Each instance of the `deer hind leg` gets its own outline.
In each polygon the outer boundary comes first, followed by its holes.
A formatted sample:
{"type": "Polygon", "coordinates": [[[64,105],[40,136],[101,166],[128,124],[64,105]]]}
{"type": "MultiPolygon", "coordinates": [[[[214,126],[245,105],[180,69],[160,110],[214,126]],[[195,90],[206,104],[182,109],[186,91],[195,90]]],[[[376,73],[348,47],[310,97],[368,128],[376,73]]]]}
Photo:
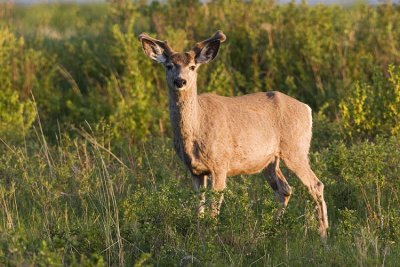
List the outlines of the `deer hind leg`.
{"type": "Polygon", "coordinates": [[[197,213],[199,217],[203,217],[204,215],[205,204],[206,200],[205,195],[205,190],[207,186],[207,176],[205,175],[202,175],[198,176],[193,176],[193,183],[194,189],[199,196],[199,204],[197,208],[197,213]]]}
{"type": "Polygon", "coordinates": [[[326,238],[328,225],[327,207],[324,198],[324,186],[322,182],[318,179],[312,170],[309,164],[308,155],[303,155],[296,158],[284,158],[284,161],[287,167],[295,173],[296,175],[307,188],[310,194],[316,203],[317,205],[318,216],[319,226],[319,230],[320,236],[324,239],[326,238]]]}
{"type": "Polygon", "coordinates": [[[286,179],[281,171],[279,167],[279,158],[277,157],[273,163],[269,165],[266,169],[263,170],[263,175],[271,187],[275,192],[276,199],[280,203],[277,211],[275,214],[274,219],[277,220],[283,213],[288,204],[290,197],[292,193],[292,190],[286,179]]]}
{"type": "Polygon", "coordinates": [[[211,203],[211,216],[215,218],[219,215],[221,206],[224,198],[224,192],[223,192],[226,187],[226,178],[227,180],[226,172],[219,172],[215,173],[212,173],[212,188],[215,194],[211,203]]]}

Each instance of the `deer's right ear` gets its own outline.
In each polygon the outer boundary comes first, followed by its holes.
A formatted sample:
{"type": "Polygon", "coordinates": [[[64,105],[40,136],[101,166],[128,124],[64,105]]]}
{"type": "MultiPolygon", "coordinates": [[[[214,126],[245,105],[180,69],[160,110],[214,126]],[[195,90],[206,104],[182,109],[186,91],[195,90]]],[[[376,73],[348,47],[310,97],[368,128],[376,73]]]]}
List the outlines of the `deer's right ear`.
{"type": "Polygon", "coordinates": [[[141,41],[144,52],[149,58],[159,63],[165,63],[168,57],[172,52],[172,50],[168,45],[166,41],[162,41],[152,38],[146,34],[144,33],[143,33],[139,35],[139,40],[141,41]]]}
{"type": "Polygon", "coordinates": [[[163,50],[160,46],[153,42],[145,39],[142,39],[141,41],[144,52],[150,59],[154,60],[159,63],[163,63],[166,61],[167,57],[163,50]]]}

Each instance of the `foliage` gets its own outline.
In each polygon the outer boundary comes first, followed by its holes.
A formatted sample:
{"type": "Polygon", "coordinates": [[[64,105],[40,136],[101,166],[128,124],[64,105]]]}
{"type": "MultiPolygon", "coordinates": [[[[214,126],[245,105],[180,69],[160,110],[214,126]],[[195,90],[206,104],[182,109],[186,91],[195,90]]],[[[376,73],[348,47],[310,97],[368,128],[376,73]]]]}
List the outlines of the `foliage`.
{"type": "Polygon", "coordinates": [[[298,4],[277,5],[274,1],[192,1],[173,0],[160,2],[113,0],[105,4],[67,4],[16,6],[9,2],[0,6],[0,265],[11,266],[172,266],[280,265],[299,266],[395,266],[400,256],[399,176],[400,170],[400,54],[400,6],[387,4],[372,6],[361,4],[351,7],[298,4]],[[199,92],[213,92],[228,96],[268,90],[280,90],[310,105],[314,109],[313,139],[310,157],[313,169],[324,183],[330,223],[328,244],[324,244],[318,239],[314,205],[306,189],[290,171],[283,169],[295,191],[283,218],[274,224],[273,217],[276,206],[272,191],[260,175],[231,177],[219,220],[213,220],[208,212],[203,219],[194,214],[198,198],[191,189],[190,176],[176,156],[169,138],[166,84],[163,69],[145,58],[136,36],[143,31],[169,42],[177,50],[189,49],[196,41],[209,37],[217,29],[223,29],[228,38],[214,62],[200,68],[198,84],[199,92]]]}
{"type": "Polygon", "coordinates": [[[7,28],[0,28],[0,137],[10,139],[18,139],[23,138],[28,129],[31,125],[35,117],[33,104],[29,99],[32,88],[36,82],[36,78],[37,68],[41,68],[41,63],[36,61],[40,58],[41,54],[30,49],[25,49],[23,38],[17,39],[7,28]]]}
{"type": "Polygon", "coordinates": [[[357,83],[349,93],[349,95],[340,102],[339,107],[341,111],[342,122],[345,129],[351,137],[358,137],[362,136],[370,138],[378,134],[383,135],[398,135],[400,130],[400,69],[390,65],[388,72],[388,78],[384,77],[381,73],[377,72],[374,76],[372,84],[363,84],[357,83]]]}
{"type": "MultiPolygon", "coordinates": [[[[400,6],[383,4],[376,6],[360,5],[349,7],[297,4],[278,5],[273,1],[209,1],[203,4],[197,1],[135,2],[121,0],[97,5],[59,5],[11,6],[4,3],[4,10],[0,17],[0,24],[9,28],[8,35],[22,43],[27,57],[34,57],[41,65],[34,69],[38,84],[38,90],[33,89],[39,112],[46,122],[43,126],[45,133],[53,138],[60,125],[106,122],[111,123],[117,138],[127,138],[134,142],[147,139],[150,135],[164,136],[168,132],[166,83],[162,68],[146,60],[136,39],[139,33],[145,31],[161,39],[166,39],[179,51],[190,48],[196,41],[206,38],[218,29],[223,29],[229,39],[222,45],[218,60],[200,69],[198,85],[200,92],[214,92],[224,95],[236,95],[267,90],[278,90],[289,94],[307,103],[317,112],[321,110],[329,122],[341,117],[345,133],[353,139],[370,138],[383,133],[398,134],[398,101],[398,71],[395,66],[400,63],[399,48],[400,6]]],[[[14,98],[29,100],[20,89],[12,87],[14,98]]],[[[20,68],[21,75],[31,79],[30,68],[20,68]]],[[[1,79],[9,79],[10,75],[3,73],[1,79]]],[[[14,60],[24,60],[20,54],[14,60]]]]}

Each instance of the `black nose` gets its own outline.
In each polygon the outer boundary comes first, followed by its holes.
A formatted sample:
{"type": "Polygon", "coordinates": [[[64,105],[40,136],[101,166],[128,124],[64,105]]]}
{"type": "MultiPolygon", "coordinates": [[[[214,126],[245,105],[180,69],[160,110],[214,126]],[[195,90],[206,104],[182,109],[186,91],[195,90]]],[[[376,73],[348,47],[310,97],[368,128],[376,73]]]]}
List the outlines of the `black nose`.
{"type": "Polygon", "coordinates": [[[179,78],[178,78],[174,80],[174,85],[178,88],[182,88],[187,83],[186,80],[179,78]]]}

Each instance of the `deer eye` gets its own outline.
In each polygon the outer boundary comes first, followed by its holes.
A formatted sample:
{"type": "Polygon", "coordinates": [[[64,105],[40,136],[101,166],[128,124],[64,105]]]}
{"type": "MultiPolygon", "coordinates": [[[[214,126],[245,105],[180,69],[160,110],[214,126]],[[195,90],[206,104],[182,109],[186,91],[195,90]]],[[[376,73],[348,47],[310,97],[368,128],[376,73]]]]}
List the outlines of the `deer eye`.
{"type": "Polygon", "coordinates": [[[194,66],[190,66],[189,69],[193,71],[195,70],[196,66],[192,65],[194,66]]]}
{"type": "Polygon", "coordinates": [[[169,71],[170,70],[173,68],[173,65],[171,64],[167,64],[166,67],[169,71]]]}

